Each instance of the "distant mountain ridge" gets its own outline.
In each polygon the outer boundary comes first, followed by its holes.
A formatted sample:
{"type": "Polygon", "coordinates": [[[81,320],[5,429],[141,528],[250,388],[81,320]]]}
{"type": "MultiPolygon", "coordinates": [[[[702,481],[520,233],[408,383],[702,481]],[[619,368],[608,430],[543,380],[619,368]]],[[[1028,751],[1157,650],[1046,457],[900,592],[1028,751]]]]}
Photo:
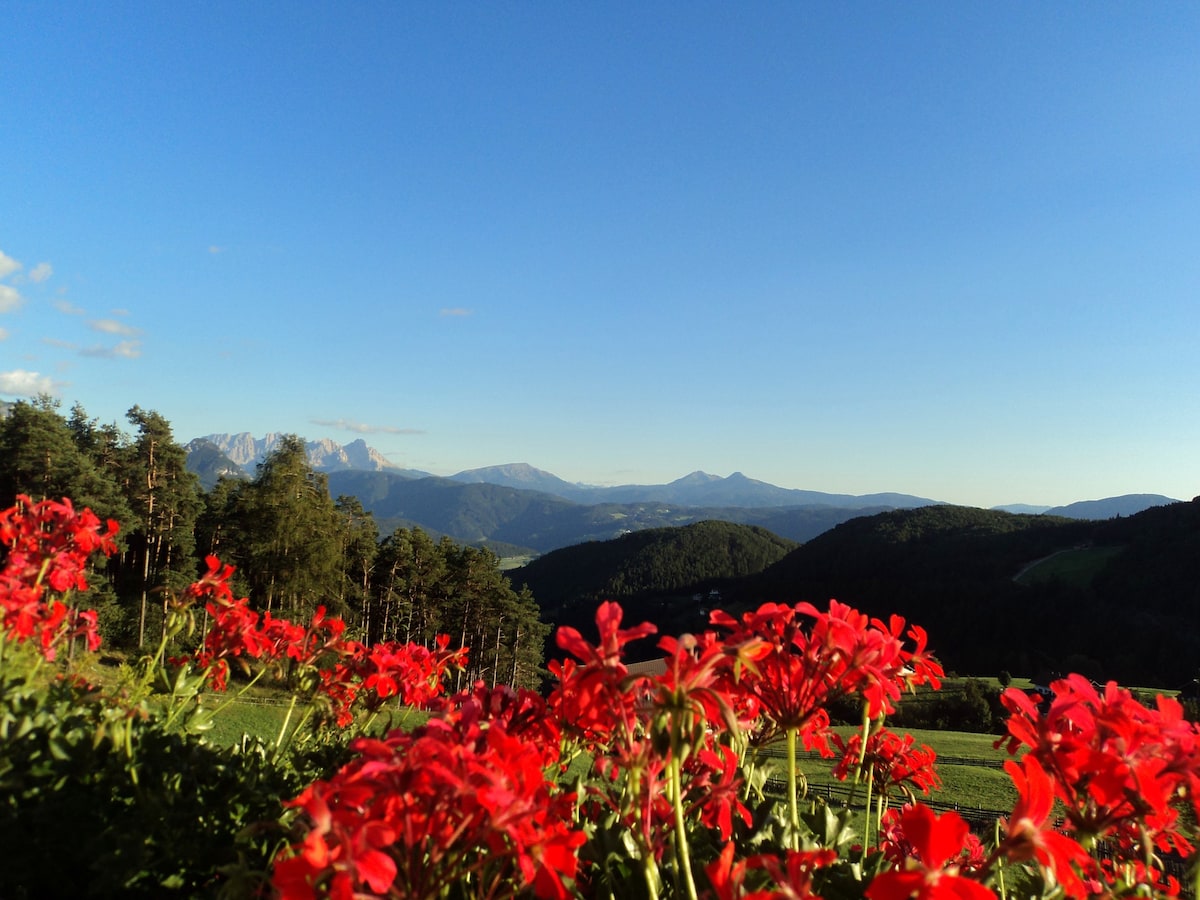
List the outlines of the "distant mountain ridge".
{"type": "Polygon", "coordinates": [[[567,482],[549,473],[524,463],[467,470],[450,476],[451,480],[466,483],[491,483],[519,489],[537,490],[580,503],[638,503],[657,502],[703,506],[742,507],[751,508],[813,506],[818,505],[854,509],[886,507],[909,508],[939,504],[937,500],[900,493],[880,493],[864,495],[835,494],[816,491],[782,488],[735,472],[725,478],[697,470],[667,484],[645,485],[596,486],[567,482]]]}
{"type": "MultiPolygon", "coordinates": [[[[328,472],[346,470],[381,471],[410,471],[414,477],[424,477],[429,473],[404,470],[391,463],[361,438],[340,446],[334,440],[326,439],[305,442],[310,465],[317,471],[328,472]]],[[[253,475],[257,465],[277,447],[285,435],[281,433],[268,433],[260,439],[247,432],[233,434],[210,434],[189,443],[188,448],[201,447],[196,441],[204,441],[216,447],[222,454],[249,475],[253,475]]]]}
{"type": "Polygon", "coordinates": [[[849,508],[824,505],[777,507],[694,506],[657,500],[625,503],[604,502],[582,503],[548,493],[481,482],[461,482],[447,477],[410,478],[390,471],[370,472],[347,470],[329,473],[330,494],[355,496],[372,513],[384,535],[398,527],[415,527],[471,544],[501,543],[540,554],[582,542],[612,539],[631,532],[712,520],[759,526],[792,541],[805,541],[848,519],[890,507],[849,508]]]}
{"type": "Polygon", "coordinates": [[[1103,520],[1124,516],[1134,515],[1147,509],[1177,503],[1181,501],[1157,494],[1130,494],[1095,500],[1081,501],[1048,509],[1045,514],[1075,519],[1103,520]]]}
{"type": "MultiPolygon", "coordinates": [[[[447,478],[395,466],[361,439],[342,446],[328,439],[305,442],[312,468],[330,475],[330,493],[356,496],[377,519],[382,532],[413,525],[464,543],[499,545],[542,553],[584,541],[607,540],[632,531],[687,524],[709,519],[763,527],[788,540],[804,542],[849,519],[885,511],[946,505],[934,499],[899,493],[852,495],[783,488],[735,472],[725,478],[698,470],[667,484],[600,486],[573,483],[523,462],[465,470],[447,478]]],[[[245,433],[209,435],[187,444],[188,466],[208,489],[221,477],[253,477],[257,465],[277,446],[284,435],[271,432],[261,438],[245,433]]],[[[1023,507],[1010,510],[1082,519],[1106,519],[1177,501],[1158,495],[1146,494],[1084,502],[1063,507],[1023,507]]]]}

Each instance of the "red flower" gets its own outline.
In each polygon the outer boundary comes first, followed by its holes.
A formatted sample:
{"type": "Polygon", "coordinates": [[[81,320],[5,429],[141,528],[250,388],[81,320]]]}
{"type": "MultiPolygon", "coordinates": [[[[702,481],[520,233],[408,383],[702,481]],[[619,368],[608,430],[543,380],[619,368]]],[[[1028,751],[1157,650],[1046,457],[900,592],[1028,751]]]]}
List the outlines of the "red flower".
{"type": "Polygon", "coordinates": [[[871,900],[995,900],[996,894],[984,885],[960,874],[960,861],[968,840],[969,826],[956,812],[948,811],[939,817],[929,808],[919,804],[904,809],[899,815],[899,826],[905,841],[912,847],[900,868],[878,874],[865,889],[865,896],[871,900]]]}
{"type": "Polygon", "coordinates": [[[5,549],[4,565],[0,569],[0,628],[20,641],[36,640],[45,659],[54,660],[58,643],[66,637],[83,636],[90,650],[98,648],[99,640],[94,611],[77,611],[57,599],[44,597],[47,589],[64,594],[74,590],[87,591],[86,571],[91,555],[98,551],[108,555],[116,551],[115,537],[119,526],[110,519],[105,528],[89,508],[76,512],[70,500],[33,502],[28,496],[20,495],[15,506],[0,512],[0,546],[5,549]]]}
{"type": "Polygon", "coordinates": [[[848,743],[835,733],[830,737],[842,755],[832,774],[840,780],[846,780],[859,765],[872,773],[872,781],[876,789],[887,796],[893,788],[900,788],[913,800],[910,784],[926,794],[940,786],[940,780],[934,768],[936,754],[928,745],[917,747],[911,735],[900,736],[887,729],[878,729],[870,734],[864,755],[861,733],[853,734],[848,743]]]}
{"type": "Polygon", "coordinates": [[[937,686],[942,668],[925,653],[925,632],[915,626],[907,631],[916,649],[905,650],[901,636],[905,620],[894,616],[887,626],[831,599],[827,614],[804,602],[791,607],[769,602],[736,620],[719,610],[711,614],[712,623],[729,631],[728,642],[736,644],[764,643],[767,647],[756,651],[753,666],[726,687],[732,695],[742,694],[768,718],[756,739],[763,743],[785,731],[796,728],[806,747],[827,753],[828,704],[851,694],[862,696],[872,719],[892,710],[892,704],[906,685],[927,682],[937,686]],[[812,618],[812,625],[806,630],[800,617],[812,618]]]}
{"type": "Polygon", "coordinates": [[[1185,855],[1191,852],[1191,844],[1181,832],[1176,797],[1189,797],[1195,809],[1200,810],[1200,728],[1184,720],[1178,702],[1161,697],[1153,710],[1137,702],[1130,693],[1111,682],[1100,692],[1082,676],[1072,675],[1051,684],[1053,696],[1044,712],[1025,693],[1009,687],[1001,697],[1011,714],[1008,723],[1010,753],[1025,743],[1053,784],[1055,795],[1063,802],[1067,820],[1077,833],[1096,837],[1115,836],[1134,858],[1154,848],[1165,850],[1173,847],[1185,855]]]}
{"type": "Polygon", "coordinates": [[[1054,802],[1053,782],[1032,754],[1026,754],[1019,763],[1007,760],[1005,766],[1019,794],[1011,816],[1003,823],[1007,834],[1001,847],[1011,861],[1035,860],[1051,873],[1053,881],[1060,883],[1069,897],[1087,897],[1089,892],[1079,873],[1095,875],[1095,863],[1084,848],[1071,838],[1054,830],[1049,818],[1054,802]]]}
{"type": "Polygon", "coordinates": [[[837,861],[837,853],[829,849],[802,851],[787,851],[783,859],[767,854],[757,855],[746,860],[734,861],[735,845],[727,844],[718,859],[707,866],[705,870],[715,893],[716,900],[819,900],[813,892],[813,882],[816,871],[837,861]],[[774,886],[746,892],[745,883],[749,870],[764,870],[774,883],[774,886]]]}
{"type": "Polygon", "coordinates": [[[777,888],[769,892],[762,892],[762,896],[771,900],[819,900],[812,892],[814,875],[819,869],[833,864],[837,858],[836,852],[829,849],[802,851],[788,851],[782,862],[771,854],[751,858],[750,865],[767,870],[777,888]]]}
{"type": "Polygon", "coordinates": [[[688,776],[685,785],[685,802],[689,812],[698,811],[701,823],[716,830],[721,841],[731,839],[735,817],[748,827],[752,824],[752,815],[740,798],[740,789],[743,783],[736,753],[728,746],[714,745],[710,736],[709,745],[687,759],[683,765],[688,776]]]}
{"type": "MultiPolygon", "coordinates": [[[[394,731],[384,739],[362,738],[350,744],[357,757],[326,782],[315,782],[290,804],[306,811],[311,827],[306,837],[275,864],[273,883],[283,898],[310,897],[315,884],[352,892],[364,885],[374,892],[414,898],[437,897],[467,877],[479,886],[482,896],[511,897],[530,887],[535,896],[563,900],[568,896],[567,882],[578,870],[576,852],[586,836],[574,827],[574,795],[559,792],[544,774],[546,747],[509,733],[502,720],[489,721],[476,715],[493,704],[483,702],[475,712],[456,721],[433,719],[412,733],[394,731]]],[[[502,699],[499,707],[514,714],[521,704],[514,704],[502,699]]]]}
{"type": "Polygon", "coordinates": [[[555,636],[558,646],[577,657],[583,665],[567,660],[551,663],[549,670],[558,677],[558,685],[551,694],[549,704],[557,716],[564,731],[575,735],[588,742],[605,743],[615,728],[623,727],[630,731],[637,716],[636,707],[642,695],[645,678],[629,678],[627,668],[621,658],[626,643],[655,633],[655,625],[645,623],[630,629],[621,629],[622,609],[617,603],[605,602],[598,607],[595,619],[599,634],[599,644],[594,646],[585,641],[576,629],[567,626],[559,627],[555,636]]]}

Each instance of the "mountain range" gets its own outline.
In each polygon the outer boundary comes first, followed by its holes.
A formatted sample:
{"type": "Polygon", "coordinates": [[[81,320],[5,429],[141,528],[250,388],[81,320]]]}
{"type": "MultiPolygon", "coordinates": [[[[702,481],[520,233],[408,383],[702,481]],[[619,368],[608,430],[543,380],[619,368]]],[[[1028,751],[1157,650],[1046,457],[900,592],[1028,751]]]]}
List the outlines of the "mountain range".
{"type": "MultiPolygon", "coordinates": [[[[395,466],[361,439],[341,446],[327,439],[306,442],[310,465],[328,475],[331,495],[355,495],[374,516],[383,535],[399,527],[416,527],[466,543],[488,545],[503,556],[537,554],[586,541],[607,540],[632,531],[716,520],[763,527],[785,539],[802,543],[849,519],[884,511],[941,505],[938,500],[900,493],[853,495],[783,488],[736,473],[723,477],[697,471],[663,485],[595,486],[573,483],[524,463],[484,467],[445,477],[395,466]]],[[[186,444],[189,467],[208,489],[221,477],[252,477],[258,464],[277,446],[284,435],[272,432],[261,438],[241,433],[208,435],[186,444]]],[[[1139,494],[1056,507],[1009,507],[1006,511],[1088,519],[1105,519],[1176,501],[1159,495],[1139,494]]]]}
{"type": "MultiPolygon", "coordinates": [[[[189,454],[196,452],[206,454],[206,460],[222,469],[231,469],[252,476],[258,466],[279,444],[285,435],[281,433],[268,433],[260,439],[247,432],[233,434],[211,434],[191,441],[185,447],[189,454]],[[221,460],[213,456],[213,450],[225,458],[221,460]]],[[[342,446],[327,438],[317,441],[306,441],[309,462],[315,470],[326,472],[350,469],[375,471],[394,468],[382,454],[370,447],[361,438],[342,446]]],[[[423,473],[412,473],[418,476],[428,475],[423,473]]]]}

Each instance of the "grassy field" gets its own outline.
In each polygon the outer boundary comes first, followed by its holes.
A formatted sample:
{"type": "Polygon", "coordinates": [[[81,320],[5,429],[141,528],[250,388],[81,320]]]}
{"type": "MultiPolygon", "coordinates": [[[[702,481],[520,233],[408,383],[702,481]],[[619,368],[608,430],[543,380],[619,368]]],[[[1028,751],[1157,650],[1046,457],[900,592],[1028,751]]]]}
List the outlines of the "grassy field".
{"type": "MultiPolygon", "coordinates": [[[[991,809],[1010,809],[1016,794],[1006,773],[995,765],[1007,757],[1003,750],[994,748],[995,736],[959,732],[910,730],[916,742],[932,746],[939,758],[937,770],[944,786],[929,799],[944,803],[956,803],[968,807],[991,809]],[[977,761],[983,765],[962,764],[977,761]]],[[[214,720],[214,727],[204,735],[206,739],[216,744],[227,746],[240,742],[245,734],[271,744],[275,741],[285,720],[290,695],[278,688],[255,686],[244,699],[231,702],[214,720]]],[[[833,761],[804,756],[801,760],[801,769],[812,785],[841,784],[831,777],[833,761]]],[[[85,668],[88,676],[100,682],[115,679],[119,659],[93,657],[85,668]]],[[[215,707],[229,699],[225,694],[207,694],[204,699],[206,705],[215,707]]],[[[404,727],[411,727],[420,721],[424,714],[410,713],[404,727]]],[[[766,763],[782,773],[782,759],[769,759],[766,763]]],[[[836,730],[847,737],[856,732],[856,728],[839,726],[836,730]]],[[[292,713],[292,724],[296,723],[303,711],[302,705],[292,713]]],[[[1013,679],[1014,686],[1029,687],[1027,680],[1013,679]]],[[[387,726],[386,719],[380,719],[372,730],[387,726]]],[[[954,681],[949,679],[946,689],[953,689],[954,681]]]]}
{"type": "MultiPolygon", "coordinates": [[[[961,807],[990,810],[1010,810],[1017,795],[1006,772],[995,765],[1009,757],[1005,750],[993,748],[996,736],[968,733],[913,730],[909,732],[918,744],[931,746],[939,758],[935,768],[943,785],[926,799],[947,804],[957,804],[961,807]],[[955,763],[947,763],[945,759],[954,759],[955,763]]],[[[817,787],[828,785],[842,785],[831,774],[835,761],[807,755],[801,758],[800,767],[810,785],[817,787]]],[[[766,760],[778,777],[784,777],[784,761],[776,756],[766,760]]],[[[847,737],[858,730],[850,727],[836,727],[836,731],[847,737]]]]}
{"type": "MultiPolygon", "coordinates": [[[[1007,773],[993,765],[1009,757],[1004,749],[994,749],[995,736],[966,733],[913,730],[912,734],[918,744],[929,744],[939,756],[937,770],[943,786],[928,798],[943,803],[957,803],[965,807],[1000,810],[1011,808],[1016,795],[1007,773]],[[980,765],[962,764],[958,760],[979,761],[980,765]],[[953,758],[956,763],[946,763],[943,758],[953,758]]],[[[281,700],[269,697],[259,697],[249,701],[234,702],[217,717],[214,727],[206,736],[211,742],[228,745],[240,742],[244,733],[271,743],[279,733],[287,712],[287,704],[281,700]]],[[[801,769],[811,785],[842,784],[831,776],[834,761],[805,755],[800,762],[801,769]]],[[[782,759],[772,757],[766,763],[782,776],[784,770],[782,759]]],[[[837,731],[848,737],[857,730],[849,727],[837,727],[837,731]]],[[[208,701],[215,704],[223,698],[213,694],[208,701]]],[[[293,714],[293,723],[302,711],[298,708],[293,714]]]]}
{"type": "MultiPolygon", "coordinates": [[[[287,714],[287,703],[254,702],[233,702],[214,719],[214,726],[206,735],[207,740],[220,745],[227,746],[239,743],[244,735],[261,738],[265,742],[273,742],[277,737],[287,714]]],[[[222,698],[212,696],[207,705],[216,705],[222,698]]],[[[300,714],[297,710],[293,715],[293,719],[300,714]]]]}
{"type": "Polygon", "coordinates": [[[1071,586],[1080,587],[1088,585],[1108,562],[1122,551],[1123,547],[1093,547],[1064,551],[1054,554],[1022,572],[1016,579],[1018,583],[1027,585],[1057,579],[1071,586]]]}

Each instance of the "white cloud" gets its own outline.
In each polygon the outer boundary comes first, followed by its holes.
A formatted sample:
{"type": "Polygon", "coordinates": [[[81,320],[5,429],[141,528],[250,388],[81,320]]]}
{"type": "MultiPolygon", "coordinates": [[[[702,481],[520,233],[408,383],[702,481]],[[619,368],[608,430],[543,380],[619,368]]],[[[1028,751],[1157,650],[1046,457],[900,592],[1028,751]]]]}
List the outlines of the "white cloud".
{"type": "Polygon", "coordinates": [[[80,350],[79,354],[86,357],[115,359],[119,358],[132,359],[140,357],[141,353],[141,341],[134,340],[120,341],[115,346],[109,347],[98,345],[80,350]]]}
{"type": "Polygon", "coordinates": [[[208,248],[208,252],[211,254],[219,254],[224,252],[228,249],[226,247],[215,245],[210,245],[208,248]]]}
{"type": "Polygon", "coordinates": [[[42,337],[41,342],[46,345],[62,349],[73,350],[77,349],[77,344],[66,340],[52,337],[42,337]]]}
{"type": "Polygon", "coordinates": [[[5,328],[0,328],[0,342],[5,340],[11,335],[5,328]]]}
{"type": "Polygon", "coordinates": [[[132,359],[140,357],[141,353],[141,341],[133,340],[119,342],[113,349],[113,354],[115,357],[132,359]]]}
{"type": "Polygon", "coordinates": [[[426,433],[417,429],[401,428],[390,426],[375,426],[361,423],[341,418],[336,420],[318,419],[311,419],[312,423],[317,425],[335,428],[361,434],[370,434],[379,433],[413,435],[426,433]]]}
{"type": "Polygon", "coordinates": [[[61,312],[68,315],[72,315],[81,316],[86,314],[86,311],[81,308],[75,306],[65,299],[54,302],[55,307],[61,312]]]}
{"type": "Polygon", "coordinates": [[[10,274],[22,268],[22,264],[18,261],[8,256],[2,251],[0,251],[0,278],[6,277],[10,274]]]}
{"type": "Polygon", "coordinates": [[[96,331],[108,334],[132,336],[142,333],[138,329],[112,319],[97,319],[89,322],[89,326],[96,331]]]}
{"type": "Polygon", "coordinates": [[[472,311],[468,309],[460,307],[456,307],[454,308],[442,308],[439,314],[444,317],[464,317],[472,315],[472,311]]]}
{"type": "Polygon", "coordinates": [[[0,284],[0,313],[13,311],[20,307],[23,303],[23,299],[17,290],[7,285],[0,284]]]}
{"type": "Polygon", "coordinates": [[[36,283],[40,283],[49,279],[53,273],[53,267],[47,262],[41,262],[34,267],[28,274],[29,279],[36,283]]]}
{"type": "Polygon", "coordinates": [[[55,384],[53,380],[36,372],[18,369],[0,373],[0,394],[24,396],[34,396],[38,394],[55,392],[55,384]]]}

